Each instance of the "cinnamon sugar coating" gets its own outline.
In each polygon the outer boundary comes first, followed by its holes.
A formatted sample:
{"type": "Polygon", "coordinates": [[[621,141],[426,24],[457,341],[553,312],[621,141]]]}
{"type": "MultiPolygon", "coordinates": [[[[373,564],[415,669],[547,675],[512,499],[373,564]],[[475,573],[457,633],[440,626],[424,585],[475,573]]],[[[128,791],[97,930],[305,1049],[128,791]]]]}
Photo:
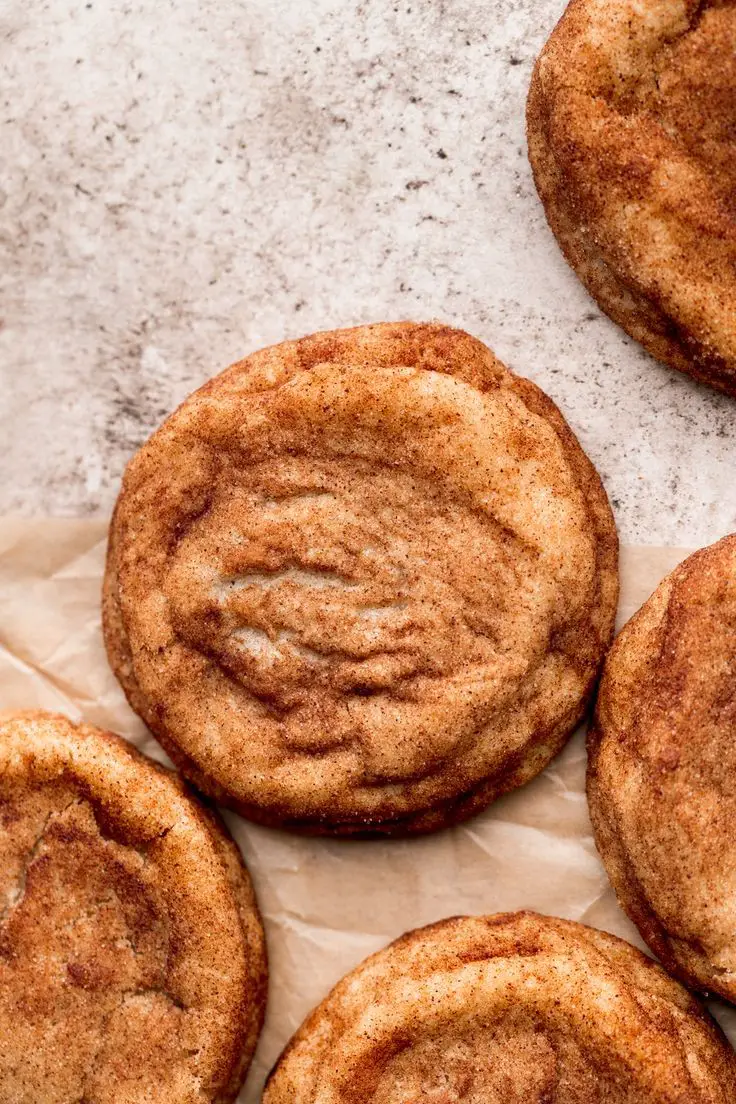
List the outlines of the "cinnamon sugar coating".
{"type": "Polygon", "coordinates": [[[252,887],[236,847],[217,818],[194,799],[176,776],[148,760],[118,737],[53,714],[27,711],[0,719],[0,1099],[17,1104],[140,1104],[154,1099],[162,1104],[225,1104],[235,1099],[255,1047],[265,1006],[266,969],[264,939],[252,887]]]}
{"type": "Polygon", "coordinates": [[[602,308],[647,350],[662,361],[726,392],[736,393],[736,51],[736,5],[733,0],[572,0],[536,64],[528,104],[529,154],[537,186],[551,227],[568,261],[602,308]]]}
{"type": "Polygon", "coordinates": [[[448,327],[399,322],[326,333],[266,349],[233,366],[190,397],[133,459],[126,473],[111,529],[103,611],[109,658],[132,704],[184,772],[203,790],[255,820],[305,831],[353,834],[421,832],[455,822],[537,774],[562,746],[584,711],[612,630],[617,594],[617,539],[608,503],[598,477],[554,404],[532,384],[510,373],[481,342],[448,327]]]}
{"type": "Polygon", "coordinates": [[[736,1056],[704,1008],[658,966],[624,941],[580,925],[527,912],[486,917],[458,917],[410,933],[369,959],[340,982],[297,1032],[273,1071],[262,1104],[578,1104],[730,1104],[736,1097],[736,1056]]]}

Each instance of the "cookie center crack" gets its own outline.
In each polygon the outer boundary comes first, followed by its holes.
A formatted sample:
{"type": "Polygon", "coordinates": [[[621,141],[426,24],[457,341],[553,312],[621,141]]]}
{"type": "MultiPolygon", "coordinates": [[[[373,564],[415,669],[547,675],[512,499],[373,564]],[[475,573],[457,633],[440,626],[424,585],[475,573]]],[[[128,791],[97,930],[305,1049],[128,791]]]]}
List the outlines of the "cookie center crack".
{"type": "Polygon", "coordinates": [[[298,567],[288,567],[283,570],[271,573],[257,572],[222,579],[213,586],[213,594],[219,600],[226,600],[234,592],[252,587],[265,590],[284,583],[293,583],[294,585],[320,589],[329,588],[352,589],[357,585],[336,573],[324,570],[310,570],[298,567]]]}

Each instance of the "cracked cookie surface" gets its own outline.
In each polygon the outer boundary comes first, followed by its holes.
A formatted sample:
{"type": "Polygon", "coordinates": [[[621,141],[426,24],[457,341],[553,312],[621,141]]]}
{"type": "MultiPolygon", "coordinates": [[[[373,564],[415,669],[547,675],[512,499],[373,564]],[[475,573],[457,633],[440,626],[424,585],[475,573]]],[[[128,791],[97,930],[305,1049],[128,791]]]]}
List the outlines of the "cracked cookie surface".
{"type": "Polygon", "coordinates": [[[736,652],[736,537],[731,536],[691,556],[670,574],[620,633],[606,663],[593,725],[589,734],[588,799],[597,845],[621,904],[665,966],[694,989],[714,993],[736,1003],[736,850],[732,841],[736,816],[736,773],[734,659],[736,652]]]}
{"type": "Polygon", "coordinates": [[[135,1104],[155,1099],[163,1104],[222,1104],[235,1098],[254,1048],[263,1015],[266,970],[263,935],[252,888],[235,845],[218,821],[189,795],[179,780],[114,736],[51,714],[21,713],[0,720],[0,1099],[22,1104],[135,1104]]]}
{"type": "Polygon", "coordinates": [[[535,179],[550,224],[569,263],[605,311],[658,359],[732,394],[736,394],[736,56],[736,3],[732,0],[572,0],[539,58],[533,76],[528,105],[529,153],[535,179]]]}
{"type": "Polygon", "coordinates": [[[461,819],[542,770],[579,721],[612,630],[617,593],[617,540],[602,484],[555,406],[534,385],[512,374],[478,341],[444,326],[401,323],[321,334],[261,351],[227,370],[188,399],[129,464],[111,528],[103,610],[108,654],[131,702],[182,769],[205,791],[256,820],[313,832],[424,832],[461,819]]]}
{"type": "Polygon", "coordinates": [[[369,959],[341,981],[293,1037],[267,1082],[263,1104],[576,1104],[728,1104],[736,1092],[736,1057],[721,1032],[702,1007],[658,966],[624,941],[578,924],[528,913],[454,918],[408,934],[369,959]]]}

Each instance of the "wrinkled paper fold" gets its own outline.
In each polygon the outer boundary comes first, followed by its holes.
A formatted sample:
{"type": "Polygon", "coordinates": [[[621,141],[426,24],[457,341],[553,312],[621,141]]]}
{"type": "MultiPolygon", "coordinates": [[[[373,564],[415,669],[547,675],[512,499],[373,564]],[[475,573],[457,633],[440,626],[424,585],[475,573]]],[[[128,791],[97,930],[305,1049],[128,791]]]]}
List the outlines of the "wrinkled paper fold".
{"type": "MultiPolygon", "coordinates": [[[[265,1075],[304,1016],[351,967],[405,930],[455,914],[496,912],[528,908],[588,923],[642,944],[618,907],[592,842],[584,791],[585,749],[580,732],[542,776],[464,825],[428,838],[390,842],[307,840],[253,826],[232,813],[224,814],[253,876],[267,929],[271,982],[266,1025],[241,1104],[257,1104],[265,1075]]],[[[0,709],[46,708],[117,731],[164,763],[167,758],[129,707],[106,662],[100,631],[100,589],[104,560],[106,523],[98,520],[0,520],[0,709]]],[[[688,553],[685,549],[632,547],[622,549],[622,590],[619,619],[622,624],[649,595],[663,576],[688,553]]],[[[736,1011],[715,1004],[712,1008],[736,1045],[736,1011]]]]}

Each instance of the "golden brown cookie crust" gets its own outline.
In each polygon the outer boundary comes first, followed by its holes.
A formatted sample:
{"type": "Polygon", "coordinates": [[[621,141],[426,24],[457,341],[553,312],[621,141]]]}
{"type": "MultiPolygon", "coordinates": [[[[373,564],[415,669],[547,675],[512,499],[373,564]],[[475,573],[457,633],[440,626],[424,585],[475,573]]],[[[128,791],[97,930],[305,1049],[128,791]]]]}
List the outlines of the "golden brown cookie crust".
{"type": "Polygon", "coordinates": [[[624,941],[581,925],[525,912],[487,917],[454,918],[410,933],[369,959],[340,982],[294,1036],[271,1075],[263,1096],[266,1104],[547,1104],[727,1104],[736,1094],[736,1056],[704,1008],[658,966],[624,941]]]}
{"type": "Polygon", "coordinates": [[[131,702],[184,773],[206,792],[254,820],[304,831],[352,834],[423,832],[457,822],[538,773],[562,746],[583,714],[612,631],[618,590],[616,530],[600,480],[555,405],[532,384],[513,375],[478,340],[443,326],[399,322],[325,333],[266,349],[235,365],[190,397],[129,464],[111,527],[103,609],[106,643],[111,663],[131,702]]]}
{"type": "Polygon", "coordinates": [[[570,265],[606,312],[659,360],[729,393],[736,394],[736,54],[736,3],[725,0],[572,0],[536,63],[528,103],[528,147],[535,181],[552,229],[570,265]]]}
{"type": "Polygon", "coordinates": [[[140,754],[117,736],[43,712],[24,712],[0,718],[0,1100],[22,1104],[131,1104],[152,1099],[164,1104],[228,1104],[235,1099],[252,1056],[263,1019],[266,995],[265,942],[252,886],[237,849],[218,818],[192,797],[177,777],[140,754]]]}
{"type": "Polygon", "coordinates": [[[622,630],[607,661],[589,741],[588,796],[597,845],[623,908],[637,925],[644,939],[669,970],[692,987],[736,1001],[736,849],[733,842],[736,819],[736,751],[734,741],[733,657],[736,638],[736,537],[731,536],[689,558],[667,577],[636,616],[622,630]]]}

